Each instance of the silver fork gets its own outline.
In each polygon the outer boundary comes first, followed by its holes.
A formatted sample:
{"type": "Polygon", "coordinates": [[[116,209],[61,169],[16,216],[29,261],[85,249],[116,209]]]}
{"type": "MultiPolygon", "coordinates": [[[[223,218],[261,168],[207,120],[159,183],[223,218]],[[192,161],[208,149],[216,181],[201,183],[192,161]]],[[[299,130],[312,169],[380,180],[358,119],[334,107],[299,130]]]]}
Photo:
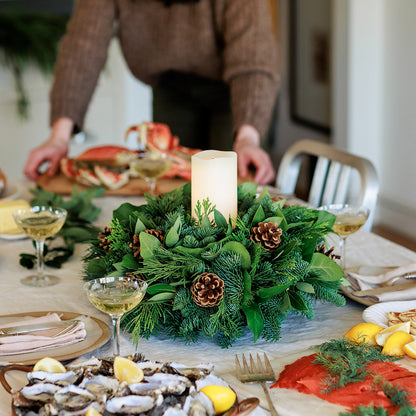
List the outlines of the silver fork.
{"type": "Polygon", "coordinates": [[[268,403],[270,412],[272,416],[279,416],[273,404],[266,382],[274,382],[276,379],[274,372],[266,353],[264,353],[264,365],[262,362],[259,354],[257,354],[257,366],[251,354],[249,356],[250,365],[247,360],[244,354],[242,356],[242,361],[243,365],[241,366],[237,355],[235,355],[235,361],[237,377],[242,383],[259,383],[262,387],[268,403]]]}
{"type": "Polygon", "coordinates": [[[80,320],[74,320],[71,324],[65,327],[57,333],[51,336],[51,338],[55,338],[59,336],[64,335],[71,332],[80,322],[80,320]]]}

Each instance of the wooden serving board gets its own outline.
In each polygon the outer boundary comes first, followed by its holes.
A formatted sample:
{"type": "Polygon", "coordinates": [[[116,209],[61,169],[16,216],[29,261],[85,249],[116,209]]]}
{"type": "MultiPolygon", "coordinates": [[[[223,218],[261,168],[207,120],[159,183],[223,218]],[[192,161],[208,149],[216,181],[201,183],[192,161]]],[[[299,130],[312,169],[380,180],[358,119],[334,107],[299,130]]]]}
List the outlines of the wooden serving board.
{"type": "MultiPolygon", "coordinates": [[[[55,176],[50,177],[45,174],[40,177],[37,181],[37,184],[45,190],[59,194],[71,194],[73,188],[76,184],[79,190],[89,189],[87,187],[70,180],[61,173],[55,176]]],[[[144,179],[138,178],[131,178],[127,184],[117,189],[113,190],[106,188],[105,195],[140,195],[147,192],[148,187],[144,179]]],[[[176,178],[171,178],[167,179],[161,179],[157,180],[156,193],[163,193],[168,192],[187,183],[186,179],[176,178]]]]}

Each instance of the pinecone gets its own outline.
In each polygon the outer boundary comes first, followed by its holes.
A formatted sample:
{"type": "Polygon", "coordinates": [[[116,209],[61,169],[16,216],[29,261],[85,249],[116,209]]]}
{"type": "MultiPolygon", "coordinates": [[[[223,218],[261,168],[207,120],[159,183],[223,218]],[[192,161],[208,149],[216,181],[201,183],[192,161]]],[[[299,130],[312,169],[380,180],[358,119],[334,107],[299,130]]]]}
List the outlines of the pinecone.
{"type": "Polygon", "coordinates": [[[223,298],[224,286],[224,281],[220,277],[213,273],[203,272],[195,281],[191,287],[191,291],[193,295],[193,299],[196,304],[202,307],[212,307],[218,304],[219,301],[223,298]]]}
{"type": "Polygon", "coordinates": [[[326,248],[326,247],[325,243],[320,244],[322,245],[316,247],[315,252],[318,252],[323,254],[327,256],[333,260],[340,260],[341,258],[341,256],[337,254],[333,253],[335,247],[331,247],[328,251],[326,248]]]}
{"type": "MultiPolygon", "coordinates": [[[[133,252],[134,257],[138,257],[140,254],[140,244],[139,235],[134,233],[132,242],[128,246],[133,249],[134,253],[133,252]]],[[[159,241],[163,242],[164,235],[163,234],[160,230],[154,229],[146,229],[144,232],[154,236],[159,239],[159,241]]]]}
{"type": "Polygon", "coordinates": [[[280,238],[282,233],[282,229],[278,228],[278,224],[270,222],[266,223],[260,222],[257,227],[252,227],[251,232],[250,238],[253,242],[260,243],[266,251],[272,252],[277,249],[280,243],[280,238]]]}
{"type": "Polygon", "coordinates": [[[100,240],[99,246],[103,248],[104,250],[108,252],[111,250],[110,245],[111,241],[107,238],[110,236],[112,229],[109,227],[105,227],[103,231],[100,231],[98,235],[98,239],[100,240]]]}

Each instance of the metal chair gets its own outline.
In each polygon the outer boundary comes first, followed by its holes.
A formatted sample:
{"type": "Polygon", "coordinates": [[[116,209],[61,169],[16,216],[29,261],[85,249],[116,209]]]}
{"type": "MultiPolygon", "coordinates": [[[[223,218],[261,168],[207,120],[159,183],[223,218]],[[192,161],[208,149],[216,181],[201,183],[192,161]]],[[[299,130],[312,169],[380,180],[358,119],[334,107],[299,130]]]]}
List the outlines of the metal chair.
{"type": "Polygon", "coordinates": [[[379,185],[376,171],[373,165],[368,159],[337,149],[330,145],[308,139],[304,139],[296,142],[286,151],[280,163],[276,180],[276,186],[283,194],[294,194],[302,162],[308,156],[317,158],[308,195],[308,203],[314,207],[330,204],[353,203],[366,206],[370,209],[370,215],[363,229],[370,231],[373,223],[379,189],[379,185]],[[354,201],[349,201],[352,197],[351,193],[354,183],[350,182],[353,171],[358,172],[360,180],[360,187],[358,199],[354,201]]]}

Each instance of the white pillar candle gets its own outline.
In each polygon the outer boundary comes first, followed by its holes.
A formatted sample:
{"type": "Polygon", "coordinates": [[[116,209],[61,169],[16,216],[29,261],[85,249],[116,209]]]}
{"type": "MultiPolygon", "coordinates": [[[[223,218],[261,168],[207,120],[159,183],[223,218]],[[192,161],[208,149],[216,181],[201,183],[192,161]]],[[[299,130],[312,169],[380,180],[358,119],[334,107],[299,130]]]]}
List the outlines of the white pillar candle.
{"type": "MultiPolygon", "coordinates": [[[[192,156],[191,163],[192,214],[195,218],[195,208],[199,200],[202,206],[204,200],[208,199],[211,204],[224,216],[227,221],[231,218],[236,219],[238,210],[237,209],[237,153],[230,151],[223,151],[207,150],[198,153],[192,156]]],[[[210,214],[211,220],[214,214],[210,214]]]]}

